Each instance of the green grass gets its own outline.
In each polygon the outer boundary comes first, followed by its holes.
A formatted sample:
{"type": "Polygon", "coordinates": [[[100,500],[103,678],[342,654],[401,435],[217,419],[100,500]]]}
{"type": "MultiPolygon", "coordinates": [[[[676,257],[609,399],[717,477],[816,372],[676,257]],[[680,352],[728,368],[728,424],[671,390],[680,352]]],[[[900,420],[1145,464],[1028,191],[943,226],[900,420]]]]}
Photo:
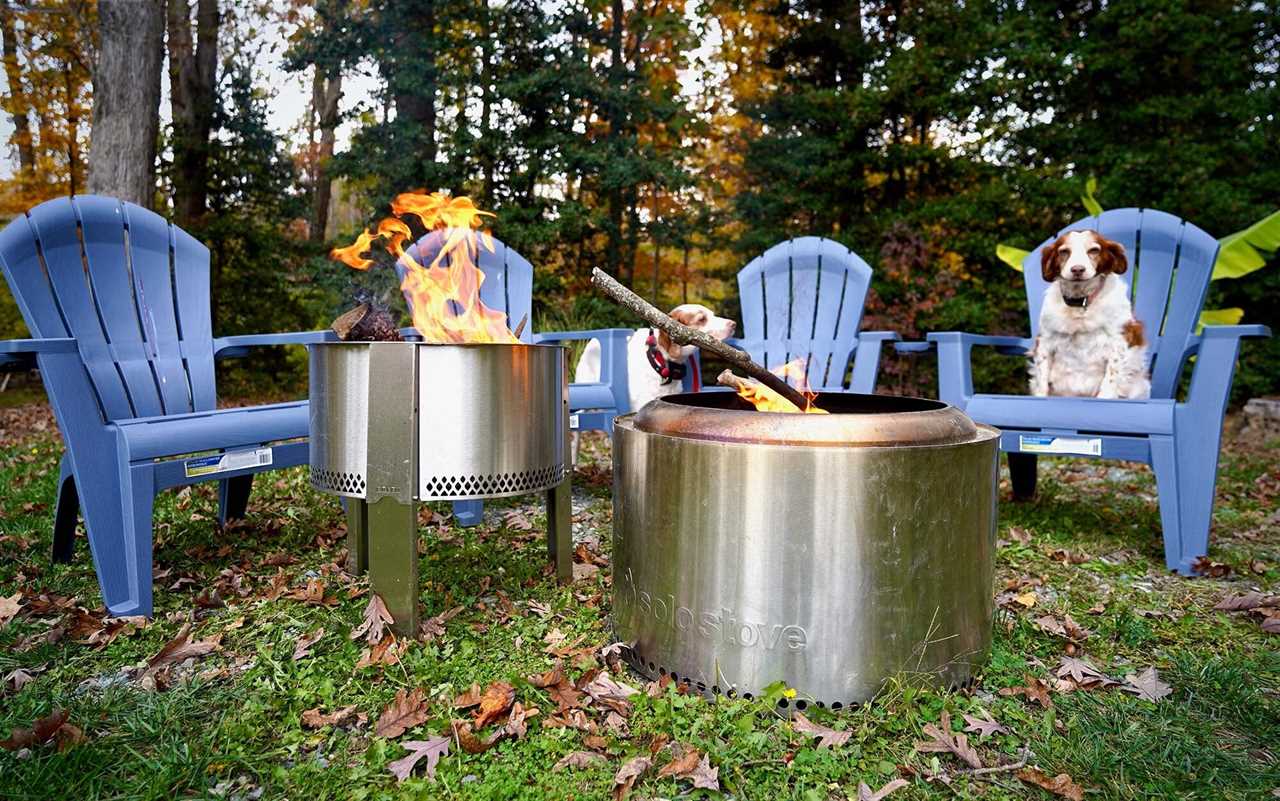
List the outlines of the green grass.
{"type": "MultiPolygon", "coordinates": [[[[985,710],[1010,731],[975,741],[985,765],[1013,762],[1029,748],[1029,763],[1051,775],[1067,772],[1096,799],[1257,799],[1280,787],[1280,637],[1262,632],[1256,619],[1211,611],[1226,593],[1280,586],[1280,547],[1274,515],[1280,447],[1231,447],[1223,455],[1212,556],[1233,568],[1227,578],[1187,580],[1165,573],[1151,474],[1138,466],[1063,460],[1042,465],[1040,499],[1030,504],[1000,503],[999,583],[1038,578],[1036,607],[998,613],[992,659],[975,686],[952,693],[893,686],[874,702],[836,715],[810,709],[812,719],[852,733],[842,748],[820,749],[774,712],[773,699],[709,702],[668,689],[658,697],[636,696],[627,734],[604,732],[606,765],[556,772],[550,767],[565,754],[585,748],[581,731],[541,726],[556,704],[523,678],[551,667],[544,639],[553,628],[595,650],[610,642],[608,569],[566,588],[553,583],[542,557],[542,507],[531,497],[490,505],[486,525],[465,530],[437,520],[424,527],[421,598],[428,616],[462,605],[440,640],[410,646],[397,666],[356,668],[364,644],[348,639],[367,601],[363,581],[340,573],[343,525],[336,502],[309,489],[301,470],[270,474],[257,482],[247,521],[220,535],[213,526],[217,503],[211,484],[161,497],[156,512],[156,617],[149,626],[126,629],[103,648],[72,635],[19,652],[19,643],[54,626],[59,616],[22,613],[0,630],[0,677],[22,667],[36,675],[22,690],[0,689],[0,737],[61,707],[86,738],[61,750],[51,743],[22,753],[0,751],[0,798],[346,798],[606,799],[619,766],[663,735],[708,752],[726,795],[749,799],[855,799],[860,780],[875,788],[900,775],[912,782],[889,798],[1048,799],[1009,771],[974,778],[951,756],[917,752],[924,725],[985,710]],[[407,752],[398,742],[373,735],[373,722],[399,689],[422,688],[429,697],[429,719],[400,739],[428,739],[462,716],[450,702],[471,683],[512,682],[521,703],[541,709],[523,739],[506,738],[484,754],[451,753],[440,762],[434,783],[420,769],[399,786],[386,766],[407,752]],[[1082,645],[1088,659],[1113,678],[1154,665],[1174,693],[1155,704],[1119,691],[1054,690],[1052,710],[997,693],[1030,675],[1048,680],[1065,644],[1031,622],[1042,614],[1069,615],[1092,632],[1082,645]],[[222,636],[219,651],[189,666],[174,667],[168,685],[154,690],[139,679],[140,668],[194,615],[194,637],[222,636]],[[319,576],[335,602],[327,606],[264,597],[279,570],[291,591],[319,576]],[[349,706],[368,715],[368,724],[315,730],[302,726],[302,711],[349,706]],[[195,595],[237,573],[246,595],[227,594],[225,608],[196,609],[195,595]],[[320,627],[326,632],[307,659],[291,659],[297,638],[320,627]],[[1089,557],[1079,564],[1054,559],[1060,548],[1089,557]],[[535,530],[521,530],[519,517],[504,519],[511,510],[529,518],[535,530]],[[283,553],[297,558],[293,564],[268,565],[283,553]],[[949,772],[951,787],[925,776],[949,772]],[[1029,533],[1026,544],[1013,537],[1012,527],[1029,533]]],[[[73,596],[95,616],[100,600],[83,536],[73,565],[51,565],[46,558],[60,445],[51,428],[0,443],[0,594],[73,596]]],[[[575,532],[598,537],[607,557],[610,515],[607,444],[592,440],[576,477],[575,532]]],[[[678,779],[656,777],[656,767],[637,784],[633,798],[715,797],[678,779]]],[[[573,679],[593,665],[589,656],[567,666],[573,679]]]]}

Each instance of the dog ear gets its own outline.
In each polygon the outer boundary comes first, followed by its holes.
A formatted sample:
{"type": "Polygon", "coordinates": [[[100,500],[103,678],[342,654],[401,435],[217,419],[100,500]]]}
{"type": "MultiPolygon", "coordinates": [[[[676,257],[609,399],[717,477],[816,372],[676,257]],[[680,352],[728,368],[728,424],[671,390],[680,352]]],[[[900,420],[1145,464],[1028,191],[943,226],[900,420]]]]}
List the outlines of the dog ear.
{"type": "Polygon", "coordinates": [[[1118,275],[1127,272],[1128,264],[1124,247],[1119,243],[1099,236],[1098,238],[1102,251],[1098,266],[1098,272],[1110,272],[1118,275]]]}
{"type": "Polygon", "coordinates": [[[665,331],[659,330],[657,333],[657,345],[660,351],[669,359],[678,359],[682,356],[681,352],[681,348],[665,331]]]}
{"type": "Polygon", "coordinates": [[[1061,271],[1058,249],[1062,241],[1061,237],[1043,248],[1041,249],[1041,257],[1042,275],[1045,282],[1050,283],[1057,280],[1061,271]]]}

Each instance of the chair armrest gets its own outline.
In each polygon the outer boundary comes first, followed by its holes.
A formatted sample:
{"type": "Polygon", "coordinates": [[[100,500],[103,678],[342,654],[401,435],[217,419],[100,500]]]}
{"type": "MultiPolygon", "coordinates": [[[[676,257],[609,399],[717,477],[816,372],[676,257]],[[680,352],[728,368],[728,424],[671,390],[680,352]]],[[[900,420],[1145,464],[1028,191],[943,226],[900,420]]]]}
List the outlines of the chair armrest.
{"type": "Polygon", "coordinates": [[[235,358],[247,355],[251,347],[289,345],[303,345],[337,340],[336,334],[329,330],[272,334],[237,335],[217,338],[213,340],[214,358],[235,358]]]}
{"type": "Polygon", "coordinates": [[[890,341],[896,342],[901,340],[901,335],[893,331],[864,331],[857,334],[858,340],[879,341],[883,342],[890,341]]]}
{"type": "Polygon", "coordinates": [[[1252,324],[1248,325],[1235,325],[1229,326],[1209,325],[1204,327],[1200,335],[1201,339],[1209,339],[1242,338],[1246,337],[1269,338],[1272,333],[1268,326],[1260,324],[1252,324]]]}
{"type": "Polygon", "coordinates": [[[900,341],[894,343],[894,350],[900,354],[913,354],[930,352],[936,349],[936,343],[928,341],[900,341]]]}
{"type": "Polygon", "coordinates": [[[1024,356],[1028,354],[1035,343],[1031,339],[1005,335],[984,335],[961,332],[939,332],[927,334],[928,343],[957,343],[969,347],[977,345],[994,347],[1000,354],[1024,356]]]}
{"type": "Polygon", "coordinates": [[[1189,344],[1188,350],[1198,350],[1184,409],[1189,415],[1189,419],[1222,421],[1229,398],[1241,339],[1247,337],[1268,337],[1272,334],[1266,325],[1253,324],[1233,326],[1206,326],[1198,338],[1198,343],[1189,344]]]}
{"type": "Polygon", "coordinates": [[[34,339],[0,340],[0,354],[23,355],[28,355],[32,356],[47,353],[75,353],[78,349],[76,338],[41,338],[34,339]]]}
{"type": "Polygon", "coordinates": [[[533,340],[534,344],[551,343],[560,341],[600,339],[609,340],[619,338],[626,340],[634,333],[634,329],[610,328],[592,330],[537,333],[533,334],[533,340]]]}

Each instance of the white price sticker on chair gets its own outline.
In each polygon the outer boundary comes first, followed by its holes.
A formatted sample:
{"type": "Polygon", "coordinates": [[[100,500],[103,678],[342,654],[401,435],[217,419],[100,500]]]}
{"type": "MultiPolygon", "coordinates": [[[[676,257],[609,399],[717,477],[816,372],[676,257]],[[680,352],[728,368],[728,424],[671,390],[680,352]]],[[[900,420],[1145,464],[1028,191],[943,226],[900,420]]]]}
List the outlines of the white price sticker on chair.
{"type": "Polygon", "coordinates": [[[569,417],[569,427],[571,430],[575,430],[579,429],[579,415],[575,414],[571,414],[569,417]]]}
{"type": "Polygon", "coordinates": [[[1019,448],[1022,453],[1068,454],[1094,456],[1101,456],[1102,450],[1102,438],[1073,438],[1048,435],[1019,435],[1019,448]]]}
{"type": "Polygon", "coordinates": [[[185,476],[190,478],[260,466],[272,465],[272,449],[268,447],[249,450],[239,451],[194,458],[185,461],[185,476]]]}

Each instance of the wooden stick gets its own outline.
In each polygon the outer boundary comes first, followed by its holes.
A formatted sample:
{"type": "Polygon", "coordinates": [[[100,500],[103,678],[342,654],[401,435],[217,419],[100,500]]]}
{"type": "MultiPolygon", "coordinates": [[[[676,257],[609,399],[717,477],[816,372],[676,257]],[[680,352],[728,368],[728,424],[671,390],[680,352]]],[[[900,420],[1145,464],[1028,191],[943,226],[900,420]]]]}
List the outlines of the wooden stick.
{"type": "Polygon", "coordinates": [[[701,331],[685,326],[662,312],[625,287],[599,268],[594,268],[592,275],[593,284],[611,298],[655,327],[663,331],[675,342],[685,345],[693,345],[716,355],[793,403],[799,409],[805,408],[806,400],[804,396],[776,375],[753,361],[746,352],[734,348],[701,331]]]}
{"type": "Polygon", "coordinates": [[[524,314],[514,330],[512,332],[515,338],[519,339],[528,321],[528,314],[524,314]]]}

